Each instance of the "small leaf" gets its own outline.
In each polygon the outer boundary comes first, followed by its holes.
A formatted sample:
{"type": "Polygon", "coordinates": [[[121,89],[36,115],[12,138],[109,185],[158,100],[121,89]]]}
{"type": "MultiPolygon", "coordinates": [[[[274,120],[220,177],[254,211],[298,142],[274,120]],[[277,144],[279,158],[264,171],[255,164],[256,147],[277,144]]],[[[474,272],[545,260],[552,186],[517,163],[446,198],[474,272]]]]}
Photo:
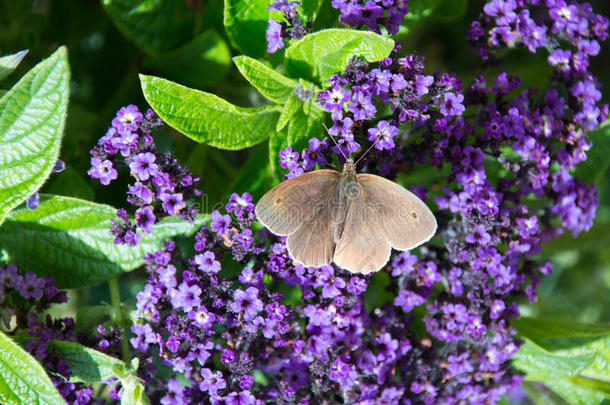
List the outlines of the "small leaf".
{"type": "Polygon", "coordinates": [[[151,234],[144,234],[138,246],[114,245],[114,237],[109,233],[110,220],[116,218],[116,209],[106,205],[60,196],[41,195],[40,204],[36,210],[30,210],[24,207],[13,211],[0,231],[0,249],[6,250],[12,263],[19,265],[24,271],[30,271],[43,276],[55,276],[59,288],[70,288],[98,283],[113,277],[122,272],[133,270],[143,264],[143,256],[160,248],[160,241],[174,236],[191,234],[205,222],[207,218],[199,217],[192,225],[173,217],[165,219],[154,225],[151,234]]]}
{"type": "Polygon", "coordinates": [[[65,404],[65,402],[44,370],[40,363],[7,336],[0,332],[0,403],[9,405],[14,404],[30,404],[34,405],[38,404],[42,405],[51,404],[65,404]]]}
{"type": "Polygon", "coordinates": [[[231,59],[229,47],[215,30],[211,29],[206,31],[188,43],[174,50],[156,56],[152,56],[144,61],[144,66],[162,73],[173,79],[194,87],[204,87],[215,83],[223,78],[228,71],[231,59]]]}
{"type": "Polygon", "coordinates": [[[290,122],[287,137],[288,145],[290,146],[298,152],[301,153],[302,149],[308,146],[308,140],[313,137],[318,137],[319,139],[324,132],[323,121],[324,123],[324,111],[313,103],[313,99],[309,99],[305,104],[302,109],[295,114],[290,122]],[[308,114],[305,111],[305,105],[309,105],[308,114]]]}
{"type": "Polygon", "coordinates": [[[255,59],[243,55],[232,58],[235,64],[243,75],[263,96],[272,101],[278,103],[283,103],[287,101],[295,88],[300,84],[296,81],[284,76],[255,59]]]}
{"type": "Polygon", "coordinates": [[[292,92],[286,101],[276,125],[276,131],[279,132],[285,127],[296,113],[302,108],[303,104],[296,94],[295,92],[292,92]]]}
{"type": "Polygon", "coordinates": [[[219,97],[212,94],[192,89],[158,77],[140,75],[142,90],[147,101],[159,116],[168,124],[195,141],[219,148],[232,150],[241,149],[260,143],[269,136],[274,129],[279,115],[278,107],[245,108],[236,106],[219,97]]]}
{"type": "Polygon", "coordinates": [[[266,52],[267,42],[265,36],[269,14],[267,7],[271,4],[271,0],[225,0],[224,19],[224,25],[227,33],[233,45],[244,54],[256,58],[261,58],[265,56],[266,52]]]}
{"type": "Polygon", "coordinates": [[[113,377],[116,377],[113,371],[113,367],[118,364],[124,364],[121,360],[74,342],[62,341],[52,341],[49,345],[50,348],[54,348],[61,354],[68,365],[71,373],[70,382],[81,382],[92,383],[105,381],[113,377]]]}
{"type": "Polygon", "coordinates": [[[39,189],[51,172],[58,157],[67,109],[69,90],[69,69],[65,47],[60,47],[54,54],[34,67],[8,92],[0,100],[0,225],[10,211],[39,189]]]}
{"type": "Polygon", "coordinates": [[[195,13],[188,7],[186,2],[171,0],[102,0],[102,6],[119,30],[138,47],[145,51],[153,54],[173,49],[184,44],[190,40],[195,27],[195,13]]]}
{"type": "Polygon", "coordinates": [[[28,54],[29,50],[24,50],[14,54],[5,56],[0,58],[0,81],[4,79],[10,75],[15,69],[26,55],[28,54]]]}
{"type": "Polygon", "coordinates": [[[394,47],[394,40],[371,32],[342,29],[328,29],[307,35],[289,47],[286,51],[285,62],[287,71],[290,76],[311,79],[315,78],[319,84],[325,83],[329,77],[336,73],[343,71],[353,56],[359,56],[370,62],[376,62],[388,56],[394,47]]]}

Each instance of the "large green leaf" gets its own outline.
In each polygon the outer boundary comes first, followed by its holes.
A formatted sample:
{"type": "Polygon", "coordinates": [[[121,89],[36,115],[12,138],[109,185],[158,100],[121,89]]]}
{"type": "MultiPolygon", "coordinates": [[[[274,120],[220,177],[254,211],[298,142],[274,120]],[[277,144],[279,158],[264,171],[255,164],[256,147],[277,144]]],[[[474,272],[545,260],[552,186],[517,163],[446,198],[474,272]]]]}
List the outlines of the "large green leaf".
{"type": "Polygon", "coordinates": [[[192,38],[195,25],[195,13],[187,6],[187,2],[172,0],[101,0],[104,9],[121,32],[138,47],[150,53],[156,53],[173,49],[186,43],[192,38]]]}
{"type": "Polygon", "coordinates": [[[529,318],[524,318],[514,322],[520,336],[526,342],[513,359],[513,365],[526,373],[526,380],[542,382],[572,404],[580,404],[599,403],[599,398],[610,397],[610,324],[582,324],[571,322],[529,318]]]}
{"type": "Polygon", "coordinates": [[[83,382],[92,383],[105,381],[115,376],[112,368],[120,364],[124,364],[121,360],[98,351],[74,342],[60,341],[52,341],[48,347],[55,349],[61,354],[68,365],[71,373],[70,382],[83,382]]]}
{"type": "Polygon", "coordinates": [[[593,363],[595,355],[590,353],[572,356],[562,356],[547,351],[533,342],[527,339],[512,359],[513,365],[520,370],[526,373],[526,380],[543,382],[549,379],[561,379],[578,375],[580,372],[593,363]]]}
{"type": "Polygon", "coordinates": [[[168,124],[195,141],[223,149],[235,150],[252,146],[266,139],[273,132],[279,115],[278,107],[245,108],[236,106],[217,96],[212,94],[192,89],[158,77],[140,75],[142,90],[147,101],[162,119],[168,124]]]}
{"type": "Polygon", "coordinates": [[[296,78],[317,79],[317,83],[325,83],[329,77],[335,73],[343,71],[353,56],[359,56],[370,62],[376,62],[388,56],[394,47],[394,40],[371,32],[345,29],[329,29],[307,35],[292,45],[286,50],[285,61],[287,71],[289,75],[296,78]]]}
{"type": "Polygon", "coordinates": [[[215,83],[225,76],[229,68],[231,60],[230,51],[226,43],[215,30],[209,29],[190,42],[174,50],[162,54],[149,57],[144,63],[145,67],[166,74],[172,79],[196,87],[204,87],[215,83]]]}
{"type": "Polygon", "coordinates": [[[272,101],[278,103],[285,103],[295,88],[299,85],[298,81],[286,77],[272,69],[255,59],[243,55],[232,58],[235,64],[243,75],[263,96],[272,101]]]}
{"type": "Polygon", "coordinates": [[[0,81],[2,80],[12,73],[22,60],[27,54],[29,50],[24,50],[14,54],[0,57],[0,81]]]}
{"type": "Polygon", "coordinates": [[[262,58],[266,52],[267,42],[265,36],[269,14],[267,7],[271,4],[271,0],[225,0],[224,19],[224,23],[226,31],[233,45],[243,53],[249,56],[257,58],[262,58]]]}
{"type": "Polygon", "coordinates": [[[72,198],[59,196],[41,195],[39,208],[32,210],[23,207],[12,212],[0,231],[0,249],[4,249],[9,255],[11,263],[17,264],[25,271],[32,271],[40,275],[55,277],[60,288],[68,288],[94,284],[111,278],[122,272],[133,270],[143,264],[143,256],[160,248],[160,241],[174,236],[192,233],[205,222],[206,218],[198,218],[193,225],[173,217],[165,219],[156,224],[150,234],[144,234],[138,246],[134,247],[114,244],[114,237],[109,233],[110,220],[116,218],[116,209],[109,206],[72,198]]]}
{"type": "Polygon", "coordinates": [[[60,47],[55,53],[32,69],[8,92],[0,100],[0,225],[10,211],[39,189],[51,172],[58,157],[65,121],[69,92],[69,69],[65,47],[60,47]]]}
{"type": "Polygon", "coordinates": [[[29,354],[7,336],[0,331],[0,403],[10,405],[14,404],[18,405],[25,404],[32,405],[65,404],[64,400],[55,388],[52,382],[41,365],[29,354]]]}

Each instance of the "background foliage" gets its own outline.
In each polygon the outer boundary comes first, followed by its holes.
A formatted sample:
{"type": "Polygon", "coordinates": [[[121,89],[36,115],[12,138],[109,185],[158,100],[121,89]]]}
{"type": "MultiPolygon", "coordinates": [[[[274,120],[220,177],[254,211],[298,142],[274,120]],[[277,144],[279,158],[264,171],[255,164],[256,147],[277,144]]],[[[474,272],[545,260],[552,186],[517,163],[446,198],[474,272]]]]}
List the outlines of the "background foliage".
{"type": "MultiPolygon", "coordinates": [[[[302,109],[315,107],[297,104],[291,92],[297,83],[292,79],[283,77],[283,86],[254,89],[261,70],[252,67],[256,61],[241,54],[254,58],[265,55],[265,43],[240,34],[239,27],[228,34],[224,28],[244,24],[225,17],[223,2],[216,0],[194,0],[176,3],[181,6],[157,10],[151,15],[139,12],[166,2],[99,1],[39,0],[14,1],[0,0],[0,57],[28,49],[29,53],[11,76],[3,79],[2,88],[9,88],[20,77],[62,45],[68,49],[70,101],[60,157],[67,165],[66,171],[50,178],[41,192],[79,198],[119,207],[125,204],[123,194],[127,184],[120,180],[105,188],[84,175],[89,167],[89,150],[104,132],[118,108],[131,103],[146,106],[138,74],[157,76],[216,95],[244,108],[233,112],[247,128],[249,114],[269,114],[269,127],[246,131],[249,136],[265,138],[285,109],[291,110],[282,125],[307,118],[302,109]]],[[[565,235],[545,247],[542,253],[555,263],[554,272],[540,284],[538,302],[521,307],[524,315],[563,320],[566,324],[553,324],[558,336],[535,336],[535,328],[523,321],[519,326],[530,338],[526,351],[521,351],[515,363],[536,377],[534,381],[547,380],[550,387],[562,394],[570,390],[569,380],[575,371],[589,370],[593,376],[597,367],[594,356],[574,358],[566,345],[566,335],[589,341],[593,352],[608,352],[608,331],[573,330],[568,322],[610,322],[610,238],[610,125],[591,133],[594,146],[579,174],[582,179],[596,182],[600,198],[600,205],[594,227],[577,238],[565,235]],[[548,359],[547,369],[556,371],[550,375],[540,374],[540,366],[528,364],[528,358],[538,361],[544,356],[548,359]]],[[[202,174],[201,188],[206,194],[203,211],[209,212],[232,192],[250,191],[256,199],[278,179],[278,168],[267,169],[269,142],[283,142],[273,138],[260,145],[236,151],[223,150],[197,143],[170,129],[154,139],[162,149],[171,150],[195,172],[202,174]]],[[[395,37],[407,51],[425,55],[427,70],[453,71],[466,82],[473,76],[476,59],[465,43],[463,34],[482,7],[482,2],[444,0],[431,16],[421,2],[411,1],[414,15],[395,37]]],[[[525,51],[512,51],[505,67],[522,78],[525,86],[539,84],[548,77],[548,68],[543,55],[527,56],[531,63],[521,63],[525,51]]],[[[13,240],[25,229],[11,229],[11,218],[44,214],[47,206],[69,210],[70,199],[43,199],[40,209],[33,212],[14,211],[9,218],[0,239],[13,240]]],[[[106,288],[93,288],[74,290],[70,306],[61,310],[75,314],[77,307],[110,300],[106,288]]],[[[286,76],[309,75],[310,85],[320,85],[329,75],[325,70],[302,72],[297,51],[287,50],[286,76]]],[[[605,103],[610,93],[610,68],[610,52],[606,43],[591,69],[599,75],[605,103]]],[[[122,295],[128,299],[141,289],[145,279],[143,272],[135,271],[122,279],[122,295]]],[[[525,388],[535,401],[545,403],[552,394],[526,382],[525,388]]],[[[265,20],[243,10],[245,25],[256,30],[265,29],[265,20]]],[[[118,272],[111,264],[93,260],[89,273],[118,272]]],[[[220,122],[201,122],[203,126],[219,131],[235,119],[233,115],[220,122]]],[[[610,14],[610,4],[605,0],[590,1],[596,11],[606,15],[610,14]]],[[[167,84],[142,75],[143,84],[157,90],[167,84]]],[[[324,1],[322,17],[336,20],[336,12],[324,1]]],[[[124,259],[124,269],[137,268],[136,253],[124,259]]],[[[322,130],[319,125],[304,123],[310,132],[304,139],[322,130]]],[[[426,183],[425,173],[414,174],[412,181],[426,183]]],[[[70,238],[70,233],[58,226],[56,232],[63,238],[70,238]]],[[[240,7],[241,2],[226,0],[229,7],[240,7]]],[[[178,232],[169,223],[166,235],[178,232]]],[[[71,280],[65,286],[79,285],[78,280],[71,280]]],[[[238,147],[254,144],[246,139],[238,147]]],[[[92,204],[91,211],[106,209],[92,204]]],[[[27,244],[14,247],[27,251],[27,244]]],[[[207,144],[214,145],[214,139],[206,139],[207,144]]],[[[91,228],[104,226],[90,223],[91,228]]]]}

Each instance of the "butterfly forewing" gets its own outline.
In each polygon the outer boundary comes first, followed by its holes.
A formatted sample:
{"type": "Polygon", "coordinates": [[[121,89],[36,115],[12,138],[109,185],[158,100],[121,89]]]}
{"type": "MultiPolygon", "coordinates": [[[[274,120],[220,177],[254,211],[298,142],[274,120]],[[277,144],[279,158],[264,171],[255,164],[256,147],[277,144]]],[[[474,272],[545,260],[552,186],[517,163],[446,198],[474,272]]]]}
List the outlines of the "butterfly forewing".
{"type": "Polygon", "coordinates": [[[303,224],[311,221],[315,209],[320,206],[320,201],[324,202],[330,199],[341,176],[339,172],[332,170],[320,170],[310,172],[288,180],[280,184],[265,194],[257,204],[255,213],[259,221],[275,234],[280,235],[289,235],[297,231],[303,224]]]}
{"type": "Polygon", "coordinates": [[[437,226],[435,217],[428,207],[418,197],[401,186],[382,177],[370,174],[358,174],[358,181],[363,190],[364,199],[371,208],[385,240],[394,248],[398,250],[410,250],[429,240],[435,234],[437,226]]]}

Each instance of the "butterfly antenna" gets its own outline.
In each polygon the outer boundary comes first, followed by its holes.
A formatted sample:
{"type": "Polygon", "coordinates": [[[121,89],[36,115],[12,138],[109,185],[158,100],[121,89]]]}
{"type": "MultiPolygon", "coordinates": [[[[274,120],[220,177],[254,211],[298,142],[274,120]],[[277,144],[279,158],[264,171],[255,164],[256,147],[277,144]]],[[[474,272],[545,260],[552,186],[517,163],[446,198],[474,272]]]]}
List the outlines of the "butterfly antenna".
{"type": "Polygon", "coordinates": [[[380,138],[381,137],[377,137],[377,138],[373,143],[366,151],[355,163],[355,165],[366,156],[375,145],[380,138]]]}
{"type": "Polygon", "coordinates": [[[345,155],[334,138],[330,133],[329,130],[325,124],[324,123],[322,124],[326,130],[328,135],[333,141],[337,147],[340,152],[347,161],[348,157],[346,156],[345,155]]]}

